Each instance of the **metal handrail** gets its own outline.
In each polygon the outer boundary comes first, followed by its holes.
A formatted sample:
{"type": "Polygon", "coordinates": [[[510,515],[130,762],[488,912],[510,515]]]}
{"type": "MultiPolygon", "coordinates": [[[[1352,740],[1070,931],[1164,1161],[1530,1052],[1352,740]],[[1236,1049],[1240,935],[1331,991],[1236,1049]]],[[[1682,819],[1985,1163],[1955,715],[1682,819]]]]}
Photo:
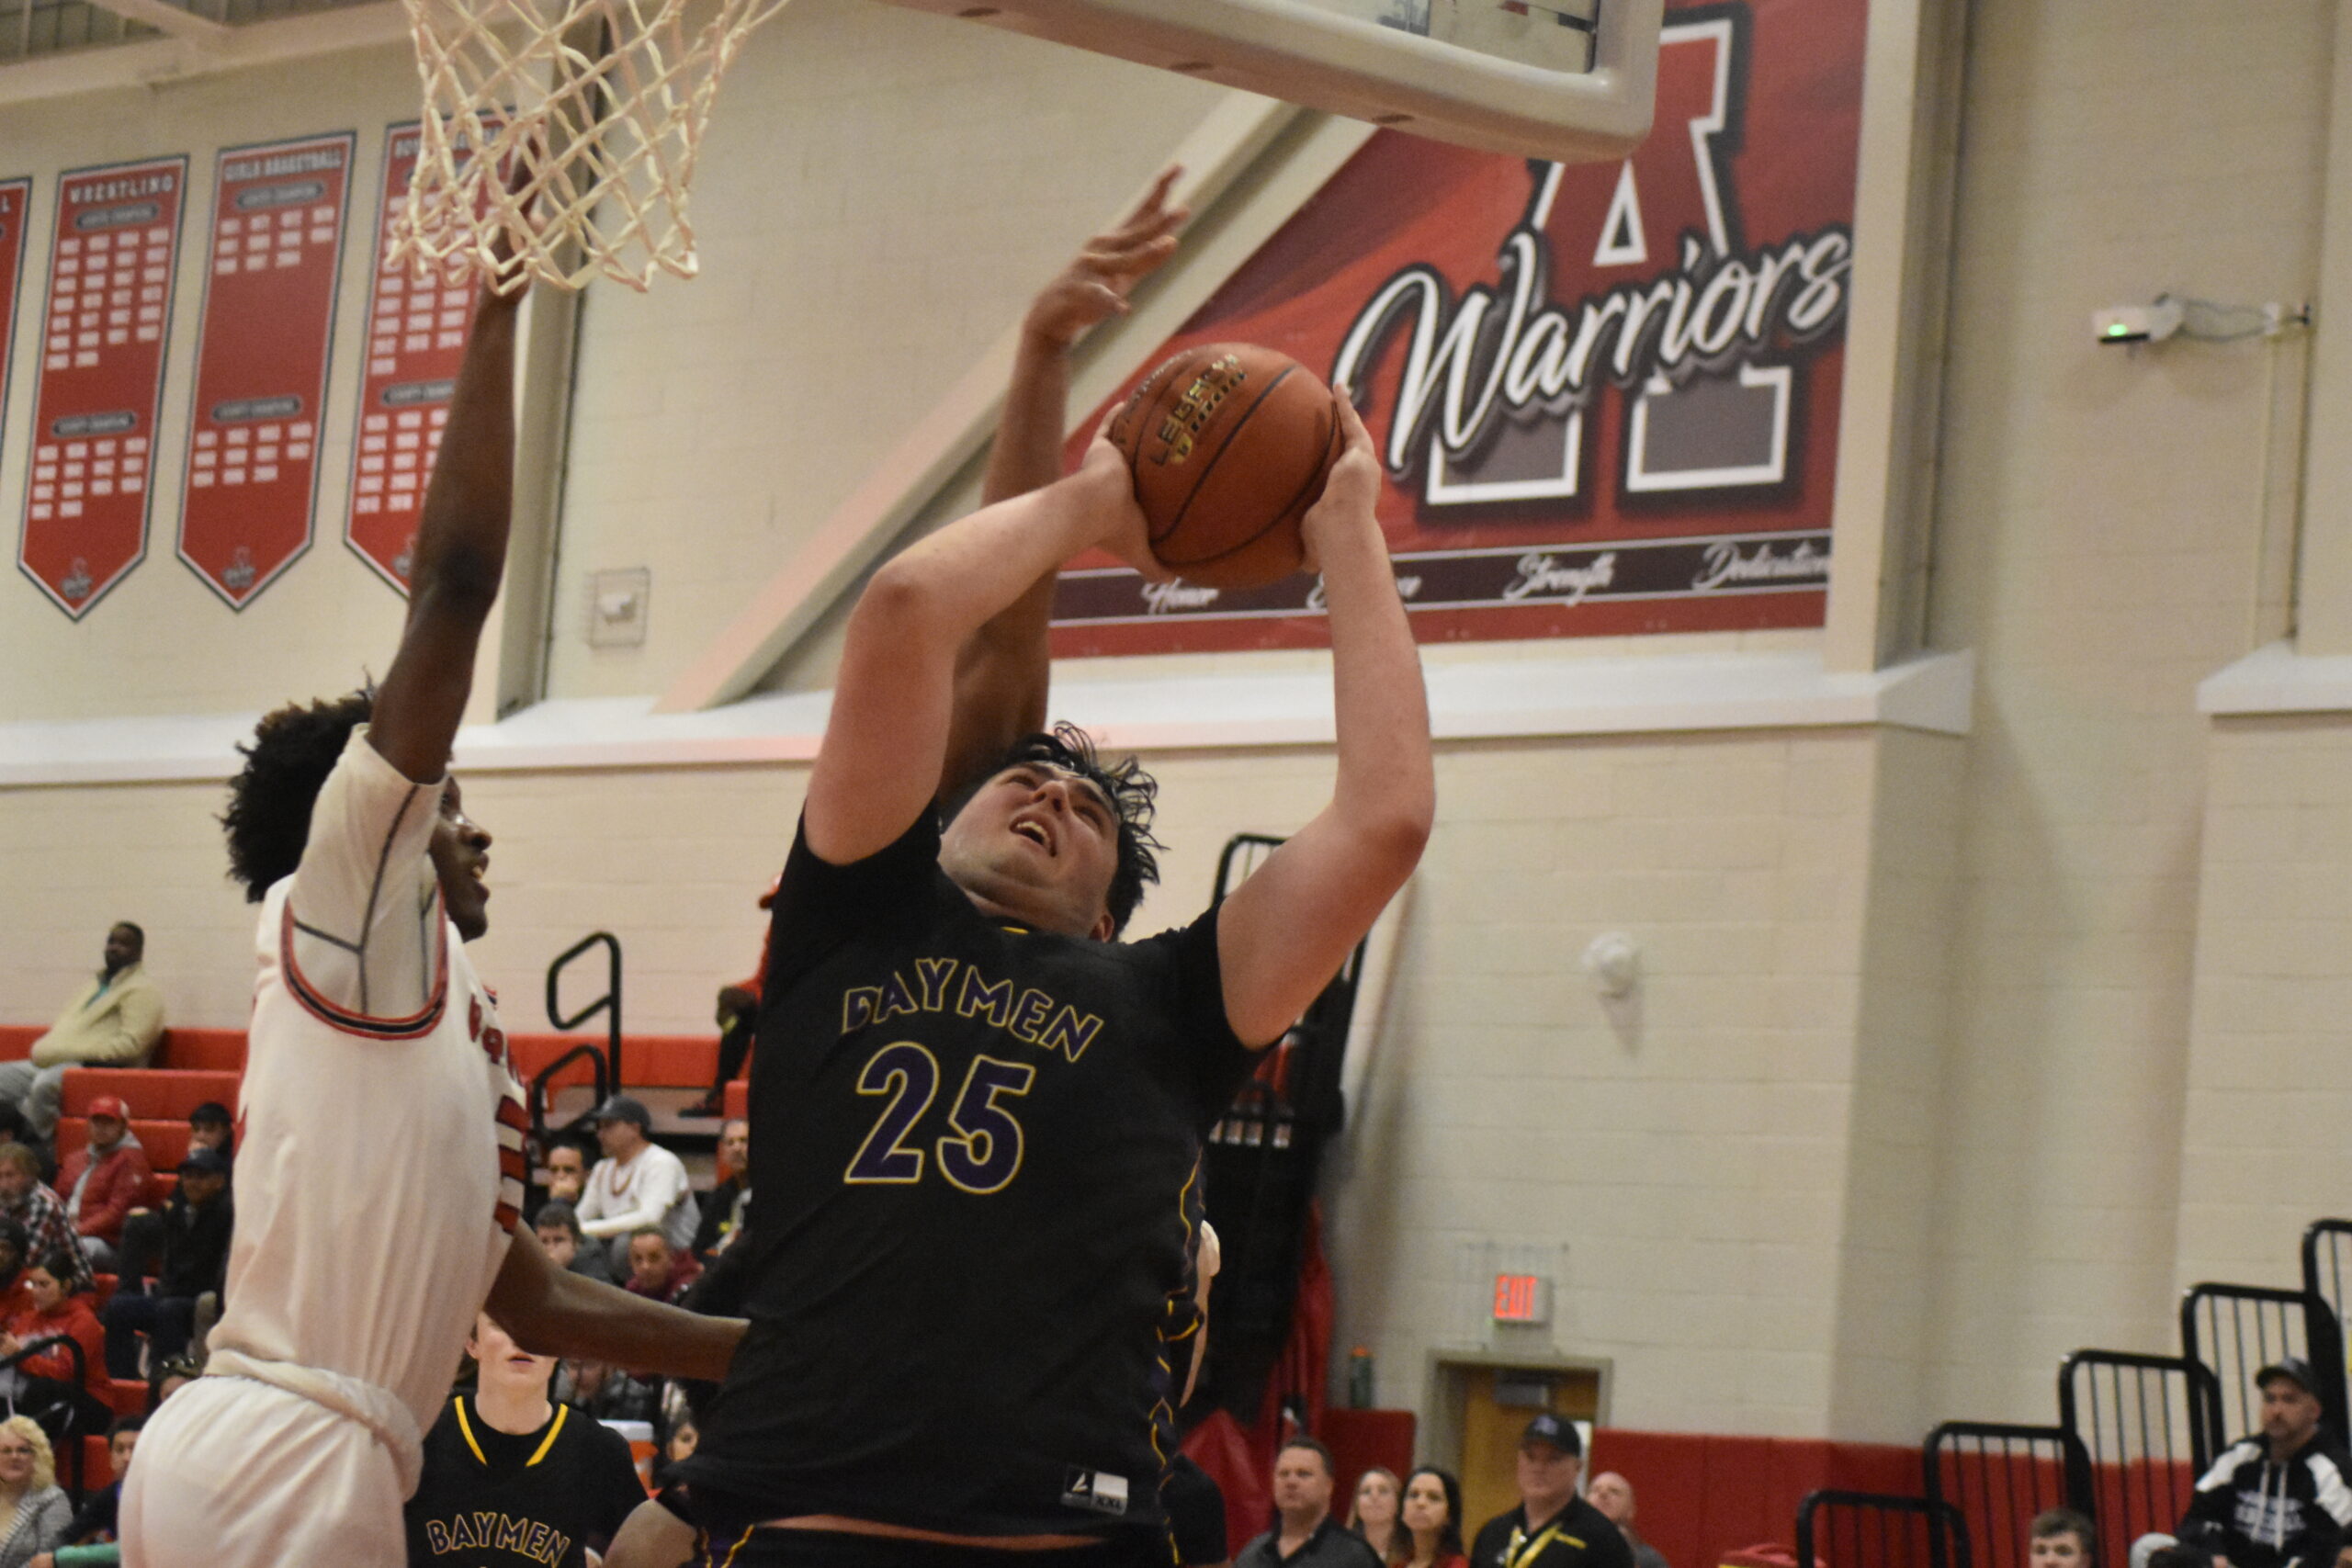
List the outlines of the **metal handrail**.
{"type": "Polygon", "coordinates": [[[616,1090],[625,1080],[622,1066],[623,994],[621,946],[616,937],[609,931],[598,931],[583,938],[552,960],[546,977],[546,1010],[552,1027],[559,1032],[571,1031],[601,1012],[606,1015],[607,1039],[605,1056],[611,1084],[616,1090]],[[607,953],[607,987],[605,995],[567,1017],[560,1002],[560,976],[566,966],[591,948],[602,944],[607,953]]]}
{"type": "Polygon", "coordinates": [[[548,1141],[547,1112],[549,1102],[548,1086],[558,1074],[583,1056],[590,1060],[594,1070],[594,1096],[590,1111],[571,1123],[576,1125],[605,1102],[612,1091],[605,1052],[594,1043],[583,1043],[564,1053],[539,1071],[529,1083],[526,1100],[535,1145],[544,1151],[548,1141]]]}
{"type": "Polygon", "coordinates": [[[2097,1517],[2096,1488],[2091,1457],[2078,1436],[2062,1427],[1948,1420],[1931,1430],[1922,1447],[1924,1495],[1928,1500],[1959,1506],[1964,1520],[1971,1517],[1970,1501],[1980,1500],[1986,1521],[2004,1527],[1989,1532],[1983,1555],[1987,1568],[2021,1559],[2030,1520],[2052,1502],[2041,1484],[2046,1475],[2056,1482],[2057,1499],[2087,1517],[2097,1517]],[[1955,1487],[1946,1486],[1948,1462],[1955,1487]]]}
{"type": "Polygon", "coordinates": [[[2222,1400],[2225,1441],[2232,1428],[2228,1419],[2233,1403],[2237,1406],[2235,1431],[2251,1430],[2257,1423],[2258,1397],[2248,1399],[2254,1372],[2283,1356],[2300,1353],[2327,1386],[2318,1392],[2324,1419],[2339,1437],[2348,1428],[2341,1320],[2326,1297],[2313,1291],[2208,1281],[2192,1285],[2184,1292],[2177,1311],[2183,1354],[2213,1371],[2222,1400]],[[2245,1308],[2252,1306],[2255,1317],[2253,1343],[2248,1345],[2245,1308]],[[2300,1320],[2304,1344],[2295,1347],[2291,1331],[2300,1320]],[[2270,1336],[2273,1316],[2279,1335],[2275,1346],[2270,1336]],[[2222,1308],[2224,1303],[2232,1307],[2225,1324],[2222,1308]]]}
{"type": "Polygon", "coordinates": [[[1899,1563],[1892,1544],[1899,1538],[1890,1527],[1890,1517],[1918,1517],[1925,1529],[1928,1568],[1970,1568],[1971,1544],[1964,1517],[1948,1502],[1915,1497],[1828,1489],[1808,1493],[1800,1503],[1796,1519],[1797,1562],[1805,1568],[1813,1568],[1822,1561],[1815,1549],[1815,1514],[1825,1508],[1878,1515],[1880,1552],[1873,1562],[1865,1551],[1859,1517],[1852,1521],[1854,1551],[1832,1556],[1841,1568],[1922,1568],[1905,1552],[1899,1563]]]}

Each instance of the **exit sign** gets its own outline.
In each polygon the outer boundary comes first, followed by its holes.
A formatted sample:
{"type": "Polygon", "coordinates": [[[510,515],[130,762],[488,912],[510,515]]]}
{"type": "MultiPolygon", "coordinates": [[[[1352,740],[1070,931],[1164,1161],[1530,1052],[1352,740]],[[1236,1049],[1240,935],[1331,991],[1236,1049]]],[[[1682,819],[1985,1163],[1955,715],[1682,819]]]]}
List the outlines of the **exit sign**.
{"type": "Polygon", "coordinates": [[[1542,1275],[1498,1273],[1495,1277],[1490,1314],[1494,1322],[1524,1325],[1540,1325],[1548,1321],[1549,1280],[1542,1275]]]}

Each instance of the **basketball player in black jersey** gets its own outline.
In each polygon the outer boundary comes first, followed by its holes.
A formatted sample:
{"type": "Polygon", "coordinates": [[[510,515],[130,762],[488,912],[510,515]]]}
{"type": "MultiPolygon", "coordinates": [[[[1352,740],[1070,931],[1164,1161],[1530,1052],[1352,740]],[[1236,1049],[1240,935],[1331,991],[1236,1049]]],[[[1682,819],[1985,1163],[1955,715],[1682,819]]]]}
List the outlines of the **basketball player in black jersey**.
{"type": "Polygon", "coordinates": [[[473,1391],[456,1393],[424,1439],[421,1480],[404,1509],[410,1568],[425,1568],[453,1560],[468,1568],[585,1568],[591,1551],[605,1547],[645,1495],[627,1439],[576,1409],[552,1404],[548,1395],[556,1359],[526,1353],[485,1313],[465,1348],[480,1371],[473,1391]]]}
{"type": "Polygon", "coordinates": [[[1380,474],[1368,434],[1348,410],[1349,445],[1305,531],[1324,576],[1334,655],[1339,776],[1331,802],[1221,906],[1188,926],[1133,945],[1114,942],[1148,880],[1151,784],[1129,764],[1104,768],[1072,730],[1021,742],[942,828],[933,799],[956,744],[959,664],[970,641],[1068,558],[1101,544],[1155,577],[1124,460],[1098,439],[1077,475],[941,529],[878,570],[852,616],[831,718],[776,898],[752,1100],[753,1182],[763,1200],[751,1239],[750,1331],[703,1423],[703,1448],[686,1465],[711,1565],[944,1563],[1035,1551],[1067,1568],[1147,1562],[1159,1542],[1170,1302],[1186,1291],[1187,1209],[1200,1141],[1253,1062],[1303,1011],[1414,867],[1434,813],[1428,721],[1416,653],[1373,507],[1380,474]]]}

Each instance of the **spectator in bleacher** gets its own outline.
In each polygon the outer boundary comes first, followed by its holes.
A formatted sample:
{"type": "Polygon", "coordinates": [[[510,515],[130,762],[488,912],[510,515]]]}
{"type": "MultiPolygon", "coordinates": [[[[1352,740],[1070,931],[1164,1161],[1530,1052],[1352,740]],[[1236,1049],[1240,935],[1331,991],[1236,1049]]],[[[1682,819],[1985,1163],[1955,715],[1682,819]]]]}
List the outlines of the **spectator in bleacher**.
{"type": "Polygon", "coordinates": [[[533,1222],[535,1234],[552,1262],[568,1271],[607,1283],[612,1282],[605,1264],[605,1253],[603,1247],[587,1246],[575,1212],[571,1202],[551,1200],[542,1205],[533,1222]]]}
{"type": "Polygon", "coordinates": [[[2036,1515],[2030,1527],[2029,1568],[2092,1568],[2096,1561],[2097,1530],[2092,1518],[2070,1507],[2053,1507],[2036,1515]]]}
{"type": "Polygon", "coordinates": [[[1633,1558],[1622,1532],[1580,1495],[1578,1484],[1583,1453],[1581,1433],[1571,1419],[1547,1412],[1533,1418],[1522,1433],[1514,1475],[1521,1498],[1519,1506],[1487,1522],[1478,1532],[1470,1555],[1471,1568],[1633,1568],[1633,1558]]]}
{"type": "Polygon", "coordinates": [[[1367,1543],[1385,1562],[1393,1560],[1394,1551],[1398,1543],[1398,1515],[1402,1491],[1396,1473],[1377,1465],[1364,1472],[1357,1482],[1346,1527],[1367,1543]]]}
{"type": "Polygon", "coordinates": [[[130,1128],[130,1111],[121,1098],[109,1095],[92,1100],[88,1111],[88,1142],[65,1158],[59,1172],[59,1189],[81,1246],[96,1271],[114,1272],[124,1225],[131,1213],[149,1204],[155,1182],[144,1149],[130,1128]]]}
{"type": "Polygon", "coordinates": [[[1405,1485],[1399,1517],[1403,1531],[1397,1553],[1390,1560],[1397,1568],[1465,1568],[1466,1557],[1460,1524],[1462,1510],[1459,1483],[1451,1472],[1430,1466],[1419,1466],[1408,1474],[1405,1485]]]}
{"type": "Polygon", "coordinates": [[[52,1136],[60,1109],[63,1074],[71,1066],[143,1066],[164,1031],[164,1010],[159,990],[143,971],[143,931],[128,920],[110,929],[104,948],[104,966],[93,983],[77,994],[48,1032],[35,1042],[28,1060],[0,1064],[0,1098],[18,1106],[32,1132],[44,1141],[52,1136]]]}
{"type": "Polygon", "coordinates": [[[690,1416],[674,1423],[663,1441],[659,1460],[654,1468],[652,1482],[656,1491],[677,1481],[673,1470],[694,1454],[699,1444],[699,1428],[690,1416]]]}
{"type": "Polygon", "coordinates": [[[143,1292],[126,1278],[106,1306],[105,1361],[111,1377],[136,1379],[141,1335],[147,1337],[153,1366],[184,1353],[193,1335],[199,1298],[223,1290],[233,1223],[233,1201],[229,1190],[228,1160],[215,1148],[191,1148],[180,1168],[177,1185],[164,1213],[160,1267],[150,1292],[143,1292]]]}
{"type": "Polygon", "coordinates": [[[154,1366],[149,1380],[150,1389],[149,1412],[150,1416],[175,1393],[200,1377],[203,1371],[202,1359],[191,1352],[161,1360],[154,1366]]]}
{"type": "Polygon", "coordinates": [[[1304,1436],[1292,1438],[1277,1453],[1272,1480],[1272,1495],[1277,1517],[1274,1528],[1253,1538],[1235,1559],[1236,1568],[1378,1568],[1380,1560],[1367,1544],[1334,1519],[1329,1506],[1336,1478],[1331,1451],[1318,1440],[1304,1436]]]}
{"type": "Polygon", "coordinates": [[[1613,1524],[1617,1526],[1634,1557],[1635,1568],[1669,1568],[1665,1557],[1638,1535],[1634,1525],[1636,1508],[1633,1488],[1625,1477],[1612,1471],[1594,1476],[1586,1492],[1587,1500],[1613,1524]]]}
{"type": "Polygon", "coordinates": [[[30,1294],[23,1280],[29,1251],[28,1238],[22,1224],[13,1220],[0,1219],[0,1324],[30,1306],[30,1294]]]}
{"type": "MultiPolygon", "coordinates": [[[[755,1044],[756,1025],[768,964],[769,924],[763,919],[761,953],[753,972],[742,981],[721,987],[716,996],[716,1021],[720,1032],[715,1077],[705,1100],[681,1112],[691,1117],[713,1117],[723,1113],[726,1085],[741,1073],[755,1044]]],[[[771,910],[782,886],[780,874],[755,902],[763,914],[771,910]]]]}
{"type": "Polygon", "coordinates": [[[722,1128],[716,1157],[726,1177],[715,1185],[700,1202],[701,1215],[691,1250],[697,1260],[706,1263],[730,1242],[742,1226],[750,1199],[748,1155],[750,1131],[747,1120],[729,1120],[722,1128]]]}
{"type": "Polygon", "coordinates": [[[121,1490],[134,1456],[137,1438],[145,1418],[135,1415],[117,1417],[108,1428],[108,1460],[113,1481],[89,1495],[66,1529],[65,1540],[50,1558],[35,1556],[27,1568],[113,1568],[119,1561],[119,1548],[115,1545],[121,1490]]]}
{"type": "Polygon", "coordinates": [[[77,1269],[69,1286],[75,1293],[95,1288],[95,1280],[63,1203],[55,1192],[40,1180],[40,1157],[24,1144],[0,1144],[0,1216],[17,1222],[26,1232],[28,1258],[42,1258],[62,1251],[71,1253],[77,1269]]]}
{"type": "Polygon", "coordinates": [[[725,1087],[741,1071],[754,1044],[759,1000],[758,991],[752,981],[721,987],[717,995],[716,1021],[719,1032],[716,1071],[712,1087],[704,1099],[680,1111],[682,1116],[704,1118],[724,1114],[725,1087]]]}
{"type": "Polygon", "coordinates": [[[2200,1480],[2177,1535],[2180,1544],[2210,1552],[2215,1568],[2332,1568],[2352,1520],[2352,1464],[2336,1440],[2323,1429],[2319,1377],[2306,1361],[2290,1356],[2260,1370],[2255,1380],[2261,1395],[2261,1431],[2232,1445],[2200,1480]]]}
{"type": "Polygon", "coordinates": [[[574,1406],[599,1421],[642,1421],[650,1423],[658,1413],[660,1399],[659,1381],[640,1381],[619,1369],[601,1361],[568,1359],[561,1362],[550,1384],[550,1395],[558,1402],[574,1406]]]}
{"type": "Polygon", "coordinates": [[[103,1332],[87,1299],[70,1293],[65,1282],[71,1272],[68,1252],[62,1251],[37,1261],[23,1276],[31,1304],[7,1321],[0,1335],[0,1358],[12,1358],[26,1350],[35,1351],[16,1365],[9,1392],[14,1407],[32,1413],[53,1438],[77,1440],[80,1435],[103,1429],[111,1417],[103,1332]],[[69,1339],[79,1351],[79,1358],[60,1342],[69,1339]]]}
{"type": "Polygon", "coordinates": [[[640,1227],[629,1238],[629,1278],[623,1282],[623,1288],[633,1293],[668,1303],[676,1303],[702,1270],[690,1253],[671,1247],[664,1233],[656,1226],[640,1227]]]}
{"type": "Polygon", "coordinates": [[[455,1393],[424,1440],[421,1478],[404,1510],[409,1562],[419,1565],[451,1559],[463,1564],[546,1562],[570,1568],[605,1548],[645,1495],[627,1439],[549,1399],[556,1359],[526,1353],[484,1313],[466,1346],[479,1371],[472,1389],[455,1393]]]}
{"type": "Polygon", "coordinates": [[[549,1145],[545,1160],[547,1201],[559,1201],[576,1208],[584,1191],[588,1167],[584,1152],[578,1145],[567,1140],[556,1140],[549,1145]]]}
{"type": "Polygon", "coordinates": [[[233,1165],[233,1122],[229,1110],[219,1102],[206,1101],[192,1109],[187,1118],[189,1127],[188,1148],[202,1147],[215,1149],[233,1165]]]}
{"type": "Polygon", "coordinates": [[[584,1235],[605,1245],[615,1278],[628,1277],[629,1236],[639,1228],[650,1224],[662,1230],[673,1248],[691,1247],[700,1216],[684,1166],[674,1153],[650,1142],[650,1115],[644,1105],[631,1097],[615,1095],[598,1111],[597,1138],[605,1156],[591,1171],[577,1211],[584,1235]]]}
{"type": "Polygon", "coordinates": [[[46,1433],[28,1416],[17,1415],[0,1422],[0,1568],[28,1568],[33,1559],[62,1545],[74,1512],[63,1492],[56,1485],[53,1450],[46,1433]]]}

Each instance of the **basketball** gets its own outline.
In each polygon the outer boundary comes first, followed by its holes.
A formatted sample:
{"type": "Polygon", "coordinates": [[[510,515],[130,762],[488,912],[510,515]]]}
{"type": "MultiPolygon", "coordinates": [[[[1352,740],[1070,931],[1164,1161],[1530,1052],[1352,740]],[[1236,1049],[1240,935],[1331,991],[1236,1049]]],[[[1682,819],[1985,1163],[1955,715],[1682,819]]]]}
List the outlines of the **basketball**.
{"type": "Polygon", "coordinates": [[[1188,349],[1152,370],[1113,419],[1108,434],[1128,460],[1154,558],[1190,583],[1233,589],[1264,586],[1302,569],[1301,520],[1318,497],[1344,441],[1330,390],[1295,361],[1273,350],[1245,344],[1217,344],[1188,349]]]}

